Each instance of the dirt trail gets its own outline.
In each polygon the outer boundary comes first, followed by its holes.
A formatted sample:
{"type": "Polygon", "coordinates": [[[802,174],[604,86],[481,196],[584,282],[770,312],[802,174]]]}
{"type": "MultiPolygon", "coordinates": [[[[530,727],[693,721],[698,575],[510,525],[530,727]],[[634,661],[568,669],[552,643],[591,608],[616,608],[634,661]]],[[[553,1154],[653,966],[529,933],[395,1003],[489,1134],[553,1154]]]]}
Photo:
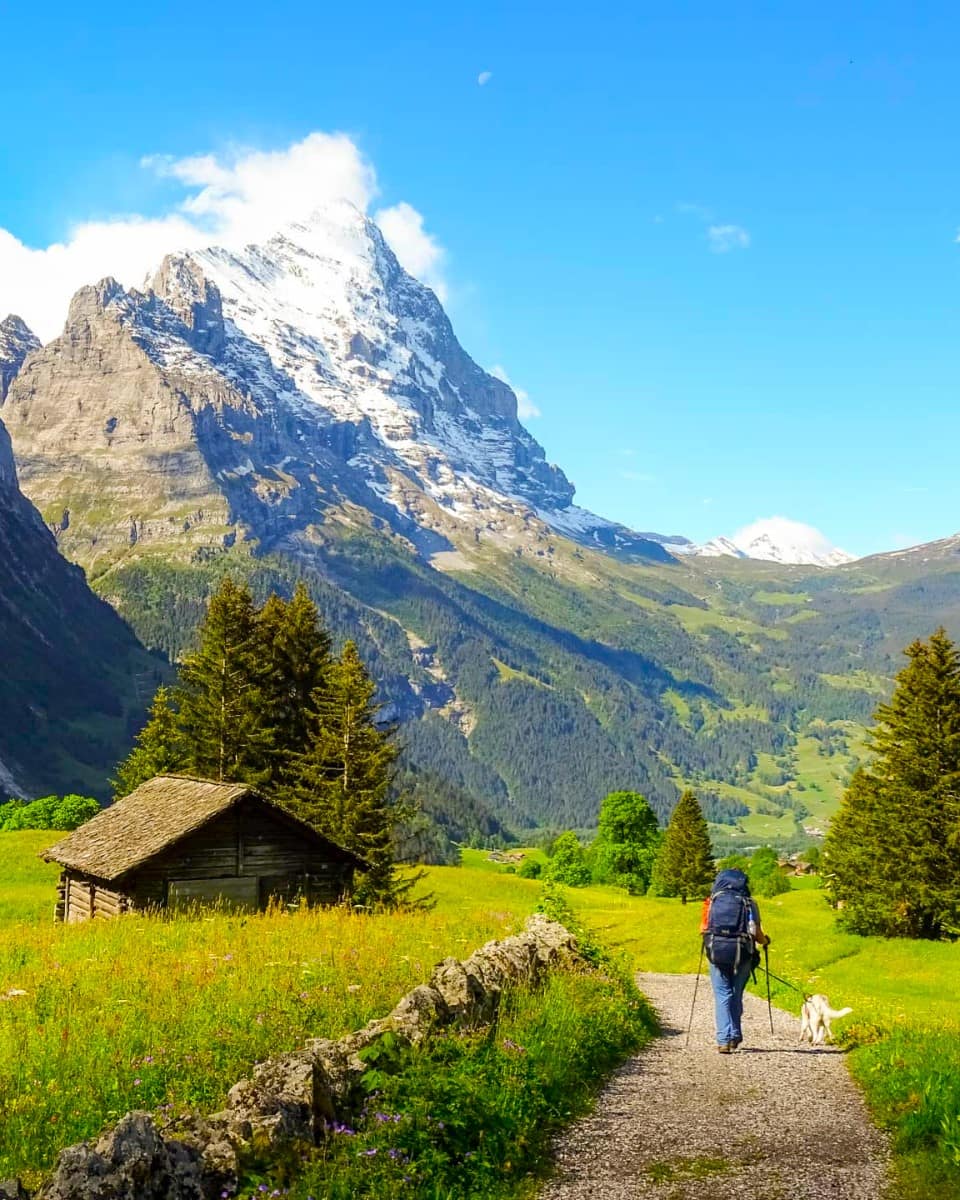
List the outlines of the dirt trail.
{"type": "Polygon", "coordinates": [[[556,1145],[557,1175],[542,1191],[540,1200],[647,1200],[728,1200],[739,1195],[754,1200],[878,1200],[885,1192],[887,1158],[884,1137],[870,1124],[861,1096],[849,1078],[841,1053],[831,1048],[800,1048],[798,1019],[775,1007],[772,1036],[765,1001],[747,993],[744,1012],[744,1045],[732,1055],[718,1055],[714,1042],[712,995],[708,978],[701,979],[689,1048],[683,1048],[694,983],[693,975],[641,974],[636,981],[661,1015],[662,1036],[620,1069],[599,1098],[594,1114],[569,1129],[556,1145]]]}

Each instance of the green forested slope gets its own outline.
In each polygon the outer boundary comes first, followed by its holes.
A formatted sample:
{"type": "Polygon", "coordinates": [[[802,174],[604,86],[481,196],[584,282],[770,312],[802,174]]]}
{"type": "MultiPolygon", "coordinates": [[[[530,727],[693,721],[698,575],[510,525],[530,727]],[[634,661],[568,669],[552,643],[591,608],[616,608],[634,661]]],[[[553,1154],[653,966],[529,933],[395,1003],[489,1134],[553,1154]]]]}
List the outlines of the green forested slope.
{"type": "Polygon", "coordinates": [[[895,672],[899,649],[913,637],[960,616],[960,563],[876,560],[828,571],[728,560],[691,560],[669,565],[622,562],[554,538],[542,562],[482,546],[454,574],[435,571],[396,540],[358,525],[327,526],[311,561],[277,554],[261,560],[230,551],[203,562],[173,564],[145,556],[100,576],[95,586],[124,613],[145,643],[175,657],[188,644],[214,581],[226,570],[246,574],[258,596],[304,579],[338,638],[355,637],[393,713],[403,719],[410,782],[435,812],[448,814],[454,834],[477,828],[591,827],[602,795],[619,786],[642,789],[665,816],[684,782],[699,788],[719,840],[792,842],[823,826],[862,747],[862,728],[895,672]]]}

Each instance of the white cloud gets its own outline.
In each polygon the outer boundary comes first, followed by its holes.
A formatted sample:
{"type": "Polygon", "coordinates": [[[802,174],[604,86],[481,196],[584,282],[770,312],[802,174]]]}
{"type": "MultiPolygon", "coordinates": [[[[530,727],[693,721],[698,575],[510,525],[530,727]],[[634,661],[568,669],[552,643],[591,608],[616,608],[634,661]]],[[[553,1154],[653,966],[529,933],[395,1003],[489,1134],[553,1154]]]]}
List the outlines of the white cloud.
{"type": "Polygon", "coordinates": [[[711,251],[715,253],[725,253],[748,248],[750,244],[750,236],[747,230],[737,224],[725,224],[721,225],[710,225],[707,230],[707,235],[711,251]]]}
{"type": "Polygon", "coordinates": [[[484,70],[478,75],[477,82],[480,87],[484,86],[491,80],[493,73],[488,70],[484,70]]]}
{"type": "MultiPolygon", "coordinates": [[[[304,216],[326,202],[345,199],[365,212],[377,194],[376,170],[347,135],[315,132],[283,149],[268,151],[237,148],[220,155],[206,154],[177,159],[167,156],[146,156],[140,166],[181,185],[182,195],[161,215],[118,214],[110,218],[75,223],[63,241],[41,248],[28,247],[12,233],[0,227],[0,318],[15,311],[46,341],[59,333],[71,295],[81,286],[111,275],[127,287],[138,286],[166,253],[211,244],[239,245],[268,236],[285,222],[304,216]]],[[[443,296],[442,249],[424,228],[422,215],[403,202],[381,211],[381,229],[403,265],[443,296]]]]}
{"type": "Polygon", "coordinates": [[[517,397],[518,407],[518,419],[525,420],[541,416],[541,411],[531,400],[527,392],[513,384],[504,368],[498,364],[489,369],[489,373],[509,386],[517,397]]]}
{"type": "Polygon", "coordinates": [[[445,252],[433,236],[424,229],[424,219],[421,213],[404,201],[393,206],[376,212],[375,219],[402,266],[411,274],[432,288],[442,303],[446,301],[448,292],[442,273],[445,252]]]}

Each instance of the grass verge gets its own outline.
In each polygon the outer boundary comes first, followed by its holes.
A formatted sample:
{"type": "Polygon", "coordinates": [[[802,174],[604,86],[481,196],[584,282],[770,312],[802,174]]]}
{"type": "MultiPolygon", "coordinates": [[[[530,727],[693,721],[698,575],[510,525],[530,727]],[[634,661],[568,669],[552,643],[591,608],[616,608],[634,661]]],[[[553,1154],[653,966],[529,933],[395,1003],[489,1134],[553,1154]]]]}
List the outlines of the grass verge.
{"type": "Polygon", "coordinates": [[[336,1126],[305,1171],[301,1162],[291,1179],[278,1171],[251,1177],[239,1195],[286,1194],[294,1200],[354,1200],[385,1200],[405,1196],[450,1200],[500,1200],[529,1194],[549,1159],[549,1141],[558,1129],[587,1110],[606,1073],[654,1034],[655,1016],[625,973],[607,968],[557,972],[536,992],[521,988],[505,996],[497,1022],[480,1033],[442,1035],[423,1049],[406,1049],[382,1040],[368,1057],[366,1110],[353,1127],[336,1126]]]}

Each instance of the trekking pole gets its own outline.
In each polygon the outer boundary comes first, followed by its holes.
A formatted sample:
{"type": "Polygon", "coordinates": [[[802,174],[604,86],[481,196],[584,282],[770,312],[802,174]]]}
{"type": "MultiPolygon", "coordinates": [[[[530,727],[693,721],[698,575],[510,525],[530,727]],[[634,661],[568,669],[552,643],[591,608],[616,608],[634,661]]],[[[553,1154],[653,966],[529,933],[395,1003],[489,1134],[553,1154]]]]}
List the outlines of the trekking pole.
{"type": "Polygon", "coordinates": [[[698,965],[693,997],[685,1040],[684,1049],[688,1047],[698,988],[704,954],[704,946],[701,942],[701,950],[698,965]]]}
{"type": "Polygon", "coordinates": [[[772,1014],[771,992],[770,981],[770,974],[768,968],[769,959],[768,950],[768,943],[763,946],[764,951],[765,965],[764,969],[766,977],[768,1005],[768,1013],[770,1025],[770,1033],[774,1034],[774,1028],[772,1014]]]}

